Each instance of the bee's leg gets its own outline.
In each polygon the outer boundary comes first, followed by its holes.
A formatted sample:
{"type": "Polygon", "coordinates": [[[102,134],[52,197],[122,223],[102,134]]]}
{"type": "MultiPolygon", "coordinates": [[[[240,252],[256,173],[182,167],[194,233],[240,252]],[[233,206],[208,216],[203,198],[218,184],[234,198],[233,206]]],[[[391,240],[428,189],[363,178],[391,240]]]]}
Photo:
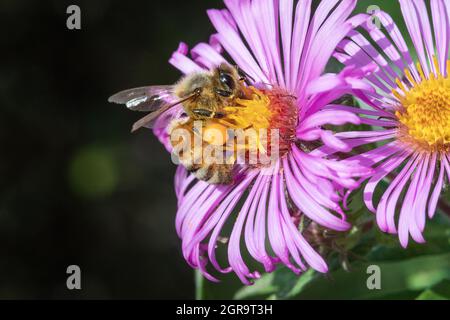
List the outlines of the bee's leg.
{"type": "Polygon", "coordinates": [[[215,112],[214,114],[214,118],[220,119],[225,117],[226,115],[225,113],[221,112],[215,112]]]}
{"type": "Polygon", "coordinates": [[[224,97],[230,97],[233,93],[234,92],[223,90],[218,88],[214,88],[215,93],[216,93],[221,96],[224,97]]]}
{"type": "Polygon", "coordinates": [[[232,171],[233,167],[232,165],[218,164],[210,164],[212,165],[202,166],[191,171],[195,175],[197,179],[204,181],[210,184],[223,184],[227,185],[233,183],[233,178],[232,171]]]}
{"type": "Polygon", "coordinates": [[[192,112],[195,115],[201,118],[211,118],[213,116],[213,112],[209,110],[205,109],[193,109],[192,112]]]}

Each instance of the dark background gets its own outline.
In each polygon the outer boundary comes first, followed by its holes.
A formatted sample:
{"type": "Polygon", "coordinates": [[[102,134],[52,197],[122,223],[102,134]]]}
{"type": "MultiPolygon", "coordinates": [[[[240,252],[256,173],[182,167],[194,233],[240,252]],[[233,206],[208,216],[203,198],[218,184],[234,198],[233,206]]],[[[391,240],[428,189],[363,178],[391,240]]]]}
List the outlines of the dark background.
{"type": "Polygon", "coordinates": [[[31,1],[1,0],[0,5],[1,54],[0,70],[0,298],[194,298],[194,275],[190,267],[184,262],[174,225],[176,202],[173,186],[174,165],[163,148],[147,129],[130,135],[130,126],[140,116],[119,106],[106,103],[108,96],[120,90],[143,85],[174,83],[181,74],[166,62],[181,40],[191,45],[208,39],[213,30],[205,12],[207,8],[224,6],[220,1],[59,1],[31,1]],[[72,264],[80,265],[82,272],[82,290],[69,291],[66,287],[66,267],[72,264]],[[81,7],[81,30],[67,30],[66,25],[66,7],[75,3],[81,7]]]}

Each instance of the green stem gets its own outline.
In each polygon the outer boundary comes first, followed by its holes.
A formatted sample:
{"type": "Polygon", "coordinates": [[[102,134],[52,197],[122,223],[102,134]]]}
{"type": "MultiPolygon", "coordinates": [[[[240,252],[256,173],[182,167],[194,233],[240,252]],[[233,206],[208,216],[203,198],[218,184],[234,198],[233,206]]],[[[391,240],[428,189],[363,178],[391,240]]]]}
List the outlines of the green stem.
{"type": "Polygon", "coordinates": [[[197,269],[193,272],[195,272],[195,296],[196,300],[203,300],[204,298],[204,278],[200,271],[200,270],[197,269]]]}

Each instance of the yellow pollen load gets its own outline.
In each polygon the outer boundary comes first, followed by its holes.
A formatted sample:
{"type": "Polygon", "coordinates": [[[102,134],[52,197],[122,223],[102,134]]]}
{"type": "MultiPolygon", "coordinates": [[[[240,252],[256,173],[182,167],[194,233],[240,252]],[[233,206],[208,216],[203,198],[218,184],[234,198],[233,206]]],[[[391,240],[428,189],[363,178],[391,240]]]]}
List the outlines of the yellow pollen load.
{"type": "Polygon", "coordinates": [[[227,129],[238,130],[242,130],[242,133],[248,138],[243,145],[234,145],[234,149],[239,149],[254,150],[255,148],[260,152],[266,152],[266,140],[269,136],[260,137],[260,129],[270,129],[270,121],[272,114],[270,110],[270,100],[268,96],[254,87],[248,87],[251,91],[252,99],[235,99],[236,106],[228,106],[224,108],[225,117],[218,119],[210,119],[205,125],[203,138],[206,142],[218,145],[225,143],[228,138],[227,129]]]}
{"type": "Polygon", "coordinates": [[[217,123],[207,123],[203,131],[203,140],[210,144],[218,146],[224,145],[227,142],[228,138],[227,127],[221,124],[217,123]]]}
{"type": "MultiPolygon", "coordinates": [[[[419,63],[418,68],[422,78],[420,82],[415,82],[408,70],[405,74],[413,86],[407,89],[403,83],[397,78],[398,90],[393,90],[394,95],[399,99],[401,109],[396,112],[396,115],[401,124],[400,129],[401,138],[421,149],[436,151],[441,151],[448,150],[450,145],[450,78],[444,76],[439,72],[437,78],[431,71],[429,79],[426,78],[419,63]]],[[[450,60],[447,64],[447,75],[450,75],[450,60]]],[[[435,69],[439,71],[437,59],[434,59],[435,69]]]]}

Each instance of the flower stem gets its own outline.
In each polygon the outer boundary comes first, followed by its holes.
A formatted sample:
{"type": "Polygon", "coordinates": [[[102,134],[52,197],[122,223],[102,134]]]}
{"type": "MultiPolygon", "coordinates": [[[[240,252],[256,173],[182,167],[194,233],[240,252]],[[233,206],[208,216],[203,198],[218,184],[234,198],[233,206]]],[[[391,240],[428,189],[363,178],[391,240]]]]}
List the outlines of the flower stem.
{"type": "Polygon", "coordinates": [[[195,272],[195,299],[198,300],[203,300],[204,298],[204,278],[200,271],[200,270],[197,269],[193,272],[195,272]]]}

